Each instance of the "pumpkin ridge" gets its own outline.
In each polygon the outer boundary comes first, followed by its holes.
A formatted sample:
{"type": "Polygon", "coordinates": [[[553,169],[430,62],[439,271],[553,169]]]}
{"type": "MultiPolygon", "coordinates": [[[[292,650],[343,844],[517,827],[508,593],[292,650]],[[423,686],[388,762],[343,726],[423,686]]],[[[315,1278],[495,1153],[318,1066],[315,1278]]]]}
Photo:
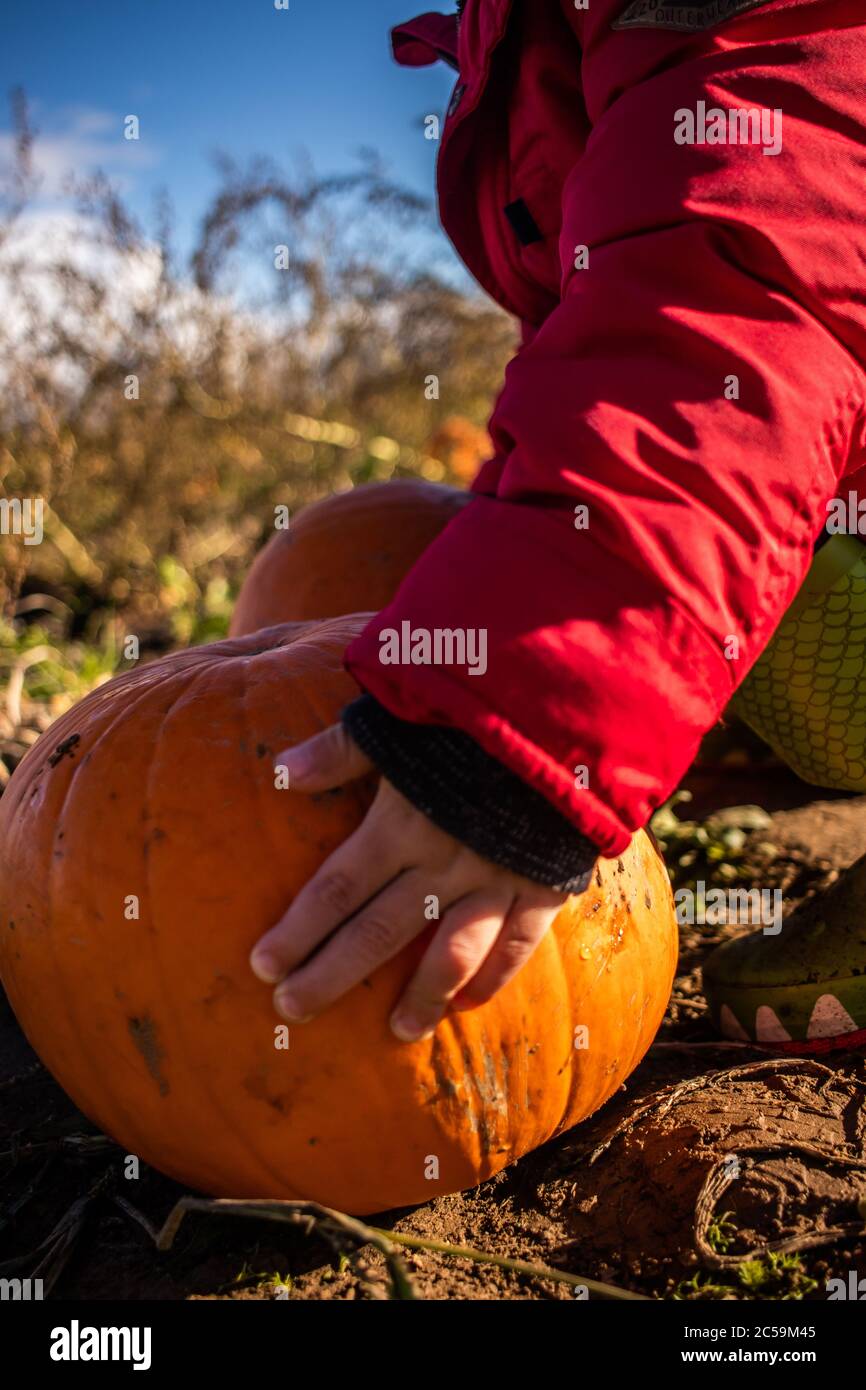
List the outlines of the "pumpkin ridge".
{"type": "MultiPolygon", "coordinates": [[[[491,1070],[495,1073],[491,1044],[486,1031],[482,1014],[473,1019],[467,1014],[459,1014],[454,1036],[458,1044],[464,1087],[472,1092],[475,1121],[473,1132],[476,1136],[478,1146],[475,1162],[478,1175],[488,1176],[495,1163],[495,1131],[499,1117],[494,1106],[492,1115],[488,1114],[488,1102],[485,1090],[489,1085],[489,1074],[491,1070]],[[478,1066],[472,1064],[473,1054],[477,1057],[478,1066]],[[477,1029],[477,1038],[472,1038],[477,1029]]],[[[499,1090],[497,1076],[495,1092],[499,1090]]]]}
{"type": "MultiPolygon", "coordinates": [[[[51,842],[52,850],[47,878],[46,893],[50,929],[48,933],[52,964],[63,997],[71,1034],[76,1038],[82,1058],[86,1060],[88,1070],[100,1083],[105,1074],[102,1059],[96,1060],[86,1045],[87,1029],[81,1027],[81,1021],[74,1007],[75,990],[69,987],[68,978],[57,956],[55,926],[57,919],[55,908],[55,893],[57,885],[58,863],[54,853],[58,841],[57,837],[64,825],[70,800],[86,760],[84,756],[74,762],[57,814],[51,842]]],[[[129,708],[118,703],[85,752],[88,758],[110,734],[120,720],[128,718],[129,708]]],[[[169,685],[180,673],[173,671],[157,681],[146,682],[133,703],[133,709],[146,700],[153,691],[169,685]]],[[[112,1090],[112,1102],[130,1122],[134,1132],[137,1127],[135,1121],[112,1090]]],[[[94,699],[88,705],[97,715],[105,709],[105,703],[94,699]]],[[[140,677],[145,667],[124,674],[140,677]]],[[[85,702],[76,707],[80,710],[89,697],[85,697],[85,702]]],[[[65,856],[59,863],[65,864],[65,856]]]]}
{"type": "MultiPolygon", "coordinates": [[[[471,1049],[471,1039],[466,1015],[460,1012],[447,1014],[428,1045],[432,1051],[437,1049],[439,1085],[447,1099],[445,1104],[437,1105],[434,1110],[436,1126],[450,1148],[454,1148],[454,1126],[451,1119],[459,1106],[461,1115],[469,1110],[470,1098],[468,1094],[465,1053],[471,1049]],[[456,1057],[462,1064],[459,1068],[455,1064],[456,1057]]],[[[475,1102],[478,1090],[472,1085],[472,1121],[469,1126],[473,1137],[473,1151],[464,1156],[468,1167],[473,1171],[473,1182],[478,1182],[484,1159],[475,1102]]]]}
{"type": "MultiPolygon", "coordinates": [[[[674,933],[658,940],[657,949],[665,949],[668,959],[667,963],[668,991],[664,1003],[666,1009],[673,986],[679,958],[680,933],[676,922],[673,892],[668,872],[656,841],[647,837],[647,845],[642,846],[641,863],[648,861],[659,880],[656,891],[662,893],[666,904],[674,915],[675,928],[674,933]],[[652,853],[647,852],[648,845],[652,849],[652,853]]],[[[647,1038],[646,1008],[644,1009],[641,1032],[636,1036],[630,1066],[635,1067],[645,1054],[657,1030],[653,1028],[647,1038]]],[[[639,951],[644,1001],[651,993],[645,951],[639,951]]],[[[650,934],[650,922],[641,915],[642,933],[650,934]]],[[[649,906],[647,912],[653,911],[649,906]]]]}
{"type": "MultiPolygon", "coordinates": [[[[647,1031],[646,1001],[649,983],[647,964],[648,958],[654,958],[654,952],[664,949],[669,958],[666,973],[670,980],[669,995],[677,962],[679,935],[656,939],[651,925],[640,910],[628,913],[628,919],[636,939],[635,950],[631,953],[638,965],[641,1007],[641,1027],[634,1032],[633,1043],[627,1066],[622,1072],[623,1077],[630,1075],[644,1055],[651,1039],[644,1039],[647,1031]],[[647,957],[647,947],[651,953],[647,957]]],[[[642,843],[639,859],[640,868],[646,868],[647,878],[654,872],[660,881],[654,885],[654,895],[663,894],[666,903],[673,911],[673,897],[668,874],[656,845],[647,838],[647,844],[651,844],[653,853],[648,855],[642,843]]],[[[626,1015],[628,1001],[623,999],[621,1004],[622,1013],[626,1015]]],[[[636,896],[635,905],[637,910],[638,901],[636,896]]]]}
{"type": "MultiPolygon", "coordinates": [[[[627,904],[627,894],[625,894],[621,911],[626,916],[626,922],[621,929],[624,935],[627,930],[630,934],[627,944],[628,953],[636,955],[642,986],[643,982],[643,957],[639,949],[638,932],[634,915],[629,910],[627,904]]],[[[620,988],[616,1011],[618,1035],[621,1041],[625,1031],[622,1026],[622,1020],[630,1017],[620,988]]],[[[607,952],[593,982],[597,987],[612,960],[616,958],[617,951],[611,948],[610,943],[606,943],[607,952]]],[[[594,1100],[592,1111],[593,1115],[609,1097],[605,1096],[605,1089],[602,1084],[597,1091],[594,1100]]],[[[620,1053],[617,1060],[616,1074],[621,1078],[630,1072],[631,1067],[625,1068],[624,1059],[620,1053]]],[[[642,1036],[642,1030],[636,1034],[638,1041],[642,1036]]],[[[611,974],[615,973],[611,968],[611,974]]]]}
{"type": "MultiPolygon", "coordinates": [[[[142,898],[146,900],[150,921],[155,921],[154,898],[150,870],[150,857],[146,847],[148,827],[155,825],[151,812],[153,780],[157,763],[155,756],[156,747],[175,710],[182,705],[197,683],[211,673],[216,661],[211,659],[196,668],[191,662],[178,662],[175,674],[180,678],[180,687],[161,714],[156,735],[148,752],[147,771],[142,792],[143,804],[141,850],[141,880],[143,888],[142,898]]],[[[153,972],[159,983],[164,998],[169,998],[166,989],[166,975],[155,943],[157,939],[154,934],[149,948],[153,972]]],[[[147,685],[142,697],[147,698],[162,686],[147,685]]],[[[139,932],[138,949],[144,948],[144,938],[151,934],[139,932]]],[[[118,1105],[116,1090],[112,1090],[113,1104],[118,1105]]],[[[188,1050],[180,1049],[181,1059],[189,1055],[188,1050]]],[[[114,727],[113,723],[103,732],[107,735],[114,727]]],[[[176,1059],[172,1056],[171,1065],[176,1066],[176,1059]]]]}
{"type": "MultiPolygon", "coordinates": [[[[245,661],[241,669],[240,718],[244,729],[249,735],[250,746],[254,746],[258,739],[250,716],[249,705],[249,679],[250,663],[245,661]]],[[[258,1168],[271,1179],[276,1178],[278,1189],[288,1183],[297,1199],[303,1199],[304,1193],[287,1173],[275,1172],[262,1157],[257,1146],[247,1151],[254,1156],[258,1168]]],[[[264,833],[274,849],[275,856],[282,852],[274,838],[270,815],[262,814],[261,819],[264,833]]],[[[252,780],[254,802],[263,807],[262,790],[258,777],[254,773],[252,780]]],[[[300,694],[306,706],[318,720],[321,726],[325,727],[318,711],[314,709],[306,690],[301,689],[300,694]]],[[[276,649],[280,652],[286,649],[282,648],[276,649]]],[[[316,624],[317,628],[325,624],[316,624]]]]}
{"type": "MultiPolygon", "coordinates": [[[[359,1093],[363,1093],[372,1112],[386,1108],[391,1081],[375,1055],[368,1057],[362,1053],[355,1060],[356,1071],[355,1086],[359,1093]],[[385,1102],[385,1107],[378,1105],[379,1098],[385,1102]]],[[[357,630],[359,621],[373,615],[362,613],[317,620],[303,624],[319,632],[324,630],[330,640],[339,639],[340,655],[357,630]]],[[[316,726],[309,733],[326,729],[335,722],[334,710],[324,706],[317,697],[320,693],[319,688],[303,684],[293,693],[308,713],[310,722],[316,726]]],[[[361,790],[363,777],[344,785],[344,791],[350,791],[356,804],[359,822],[373,800],[361,790]]],[[[344,677],[356,685],[333,648],[329,646],[326,668],[330,675],[344,677]]],[[[420,1045],[409,1046],[399,1045],[407,1055],[413,1076],[418,1070],[415,1056],[420,1045]]],[[[323,665],[323,650],[311,642],[310,649],[318,667],[323,665]]],[[[393,1204],[383,1192],[382,1199],[376,1202],[376,1209],[384,1209],[393,1204]]],[[[246,702],[249,683],[245,681],[244,697],[246,702]]],[[[298,657],[298,649],[295,645],[294,656],[298,657]]],[[[336,1065],[343,1064],[341,1057],[336,1065]]]]}
{"type": "MultiPolygon", "coordinates": [[[[636,1031],[633,1045],[629,1059],[629,1073],[636,1064],[636,1056],[641,1047],[646,1026],[644,1001],[646,997],[647,978],[645,965],[642,951],[638,949],[635,953],[638,962],[639,972],[640,1002],[640,1029],[636,1031]]],[[[638,935],[642,935],[643,919],[638,925],[638,919],[636,915],[630,917],[633,931],[638,935]]]]}
{"type": "Polygon", "coordinates": [[[496,1171],[504,1167],[513,1153],[513,1139],[515,1124],[519,1124],[523,1117],[515,1116],[510,1102],[509,1065],[507,1050],[500,1036],[497,1046],[490,1040],[484,1021],[479,1028],[483,1056],[489,1065],[486,1070],[485,1082],[492,1090],[496,1099],[492,1102],[482,1089],[476,1073],[475,1083],[482,1106],[493,1113],[494,1125],[487,1124],[482,1132],[487,1140],[484,1155],[487,1169],[496,1171]]]}
{"type": "MultiPolygon", "coordinates": [[[[568,1005],[566,1019],[566,1043],[568,1054],[569,1081],[564,1103],[560,1108],[559,1117],[547,1139],[568,1127],[572,1109],[576,1105],[577,1093],[581,1083],[582,1069],[574,1042],[573,1028],[576,1015],[578,982],[577,972],[570,969],[566,959],[568,943],[556,930],[556,919],[548,930],[553,938],[555,946],[555,956],[559,966],[560,976],[566,995],[568,1005]]],[[[563,906],[563,910],[572,911],[568,901],[563,906]]]]}
{"type": "MultiPolygon", "coordinates": [[[[172,1031],[181,1043],[178,1052],[181,1066],[194,1087],[206,1096],[206,1105],[202,1107],[218,1118],[220,1126],[220,1142],[224,1145],[229,1135],[242,1160],[253,1154],[257,1165],[278,1188],[285,1185],[284,1175],[268,1166],[255,1150],[251,1150],[235,1131],[214,1087],[207,1082],[208,1068],[194,1067],[189,1060],[198,1057],[198,1048],[189,1033],[184,1009],[177,1007],[175,991],[167,982],[176,978],[166,971],[163,957],[157,946],[158,937],[153,937],[152,958],[162,997],[168,1004],[167,1012],[172,1031]]],[[[160,726],[162,735],[171,719],[178,716],[186,704],[197,700],[196,689],[212,673],[213,662],[201,670],[195,671],[182,692],[166,711],[160,726]]],[[[148,808],[152,803],[152,793],[157,772],[162,773],[163,766],[157,758],[151,758],[145,792],[145,824],[149,822],[148,808]]],[[[144,874],[153,921],[157,920],[155,891],[153,887],[149,855],[144,856],[144,874]]],[[[243,685],[246,666],[232,667],[232,674],[243,685]]],[[[173,1066],[179,1065],[175,1056],[173,1066]]]]}

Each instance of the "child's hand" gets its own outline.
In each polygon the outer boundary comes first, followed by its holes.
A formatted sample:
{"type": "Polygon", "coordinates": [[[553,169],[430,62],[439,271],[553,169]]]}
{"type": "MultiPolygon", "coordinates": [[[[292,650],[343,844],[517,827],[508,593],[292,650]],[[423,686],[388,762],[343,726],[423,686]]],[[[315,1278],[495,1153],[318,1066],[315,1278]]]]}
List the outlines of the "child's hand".
{"type": "MultiPolygon", "coordinates": [[[[553,920],[566,895],[541,886],[486,861],[433,824],[383,778],[375,800],[361,826],[320,868],[278,923],[255,945],[250,965],[260,980],[277,985],[274,997],[277,1012],[292,1022],[307,1022],[393,955],[429,924],[423,912],[431,894],[439,900],[439,928],[392,1016],[391,1027],[402,1041],[428,1036],[449,1008],[472,1008],[493,996],[524,964],[553,920]]],[[[367,773],[373,766],[341,726],[337,725],[279,756],[278,762],[288,767],[292,788],[308,792],[328,790],[367,773]]]]}

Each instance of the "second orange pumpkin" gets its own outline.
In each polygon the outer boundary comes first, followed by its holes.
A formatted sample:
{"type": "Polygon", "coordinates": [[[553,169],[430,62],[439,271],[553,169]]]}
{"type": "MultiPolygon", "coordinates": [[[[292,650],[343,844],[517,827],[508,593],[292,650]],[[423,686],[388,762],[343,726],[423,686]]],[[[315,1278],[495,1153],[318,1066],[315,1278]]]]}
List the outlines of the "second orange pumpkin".
{"type": "Polygon", "coordinates": [[[314,503],[300,511],[287,530],[277,532],[258,554],[243,585],[232,617],[230,636],[239,636],[283,622],[323,619],[361,611],[378,612],[390,602],[405,574],[451,519],[471,501],[472,495],[453,488],[416,479],[399,479],[388,482],[367,484],[314,503]]]}

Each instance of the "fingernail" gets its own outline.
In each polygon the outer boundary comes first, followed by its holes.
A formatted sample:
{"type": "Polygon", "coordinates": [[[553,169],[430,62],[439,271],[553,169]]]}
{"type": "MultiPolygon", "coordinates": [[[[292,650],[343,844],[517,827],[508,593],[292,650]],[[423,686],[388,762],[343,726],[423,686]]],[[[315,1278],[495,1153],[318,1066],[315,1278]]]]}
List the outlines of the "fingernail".
{"type": "Polygon", "coordinates": [[[423,1040],[432,1036],[435,1030],[432,1026],[421,1022],[408,1014],[396,1012],[391,1016],[390,1023],[391,1030],[398,1039],[405,1042],[413,1042],[423,1040]]]}
{"type": "Polygon", "coordinates": [[[282,976],[283,971],[276,959],[266,952],[253,951],[250,958],[250,965],[253,973],[262,983],[276,984],[282,976]]]}
{"type": "Polygon", "coordinates": [[[290,1022],[301,1024],[311,1021],[313,1015],[304,1013],[301,1007],[289,990],[277,990],[275,997],[275,1005],[280,1015],[290,1022]]]}
{"type": "Polygon", "coordinates": [[[275,766],[286,766],[290,775],[302,776],[311,769],[311,758],[306,745],[300,744],[286,749],[278,755],[275,761],[275,766]]]}

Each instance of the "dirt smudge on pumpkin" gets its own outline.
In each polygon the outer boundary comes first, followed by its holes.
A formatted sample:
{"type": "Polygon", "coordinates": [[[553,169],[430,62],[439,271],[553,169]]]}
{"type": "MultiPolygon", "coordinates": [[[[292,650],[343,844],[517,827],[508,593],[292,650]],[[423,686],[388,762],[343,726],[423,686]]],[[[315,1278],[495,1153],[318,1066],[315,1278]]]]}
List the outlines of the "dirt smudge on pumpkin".
{"type": "Polygon", "coordinates": [[[74,733],[58,744],[52,753],[48,756],[48,763],[52,768],[57,766],[64,757],[71,754],[75,747],[80,741],[81,735],[78,733],[74,733]]]}
{"type": "Polygon", "coordinates": [[[152,1019],[146,1016],[142,1018],[129,1018],[128,1029],[133,1042],[140,1053],[152,1078],[157,1085],[161,1096],[166,1096],[169,1092],[169,1085],[162,1072],[162,1064],[166,1054],[157,1039],[156,1027],[152,1019]]]}
{"type": "Polygon", "coordinates": [[[208,993],[202,997],[202,1004],[206,1009],[221,1003],[235,991],[235,982],[231,977],[223,973],[215,972],[213,983],[208,993]]]}
{"type": "Polygon", "coordinates": [[[266,1104],[282,1116],[288,1116],[293,1108],[291,1095],[276,1095],[272,1093],[269,1087],[267,1070],[263,1067],[243,1080],[243,1088],[252,1099],[266,1104]]]}
{"type": "Polygon", "coordinates": [[[442,1100],[451,1101],[457,1099],[457,1089],[456,1085],[448,1073],[447,1066],[447,1057],[441,1042],[435,1034],[431,1043],[430,1065],[437,1084],[436,1090],[424,1102],[428,1105],[435,1105],[442,1100]]]}
{"type": "Polygon", "coordinates": [[[495,1123],[500,1119],[507,1122],[508,1111],[507,1096],[497,1070],[495,1059],[486,1043],[486,1039],[482,1038],[483,1054],[483,1074],[474,1068],[472,1054],[468,1048],[463,1048],[463,1058],[466,1076],[472,1083],[481,1103],[473,1118],[472,1127],[476,1130],[484,1155],[492,1152],[497,1135],[491,1131],[491,1121],[495,1123]]]}

